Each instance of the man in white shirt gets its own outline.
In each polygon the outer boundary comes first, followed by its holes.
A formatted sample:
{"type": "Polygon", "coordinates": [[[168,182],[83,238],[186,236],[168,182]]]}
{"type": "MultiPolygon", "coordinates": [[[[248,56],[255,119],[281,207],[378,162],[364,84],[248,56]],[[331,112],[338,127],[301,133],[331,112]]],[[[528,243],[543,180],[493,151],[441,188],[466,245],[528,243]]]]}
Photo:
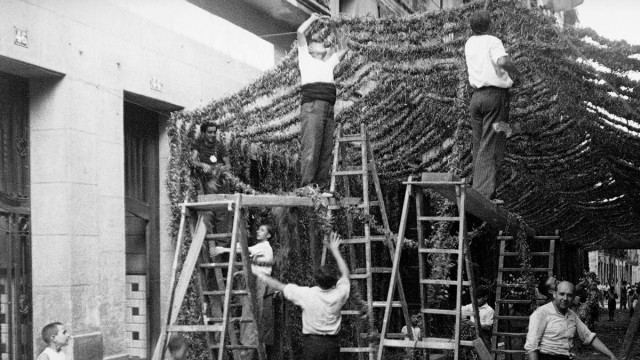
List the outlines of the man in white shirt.
{"type": "Polygon", "coordinates": [[[293,284],[284,284],[264,274],[256,274],[258,278],[272,288],[283,292],[285,298],[302,308],[303,360],[325,360],[340,359],[340,345],[338,335],[341,323],[341,309],[347,301],[350,291],[349,270],[340,253],[339,247],[342,239],[335,233],[331,233],[328,248],[335,259],[340,273],[339,279],[333,265],[322,265],[314,274],[314,279],[318,286],[310,287],[300,286],[293,284]]]}
{"type": "Polygon", "coordinates": [[[575,287],[571,282],[563,281],[558,284],[553,294],[554,301],[540,307],[529,317],[529,328],[524,347],[529,356],[529,360],[569,360],[573,358],[570,351],[576,333],[584,345],[589,345],[613,360],[617,358],[587,327],[580,319],[576,313],[569,309],[574,297],[575,287]]]}
{"type": "MultiPolygon", "coordinates": [[[[486,347],[490,345],[491,329],[493,325],[494,309],[489,306],[487,302],[489,298],[489,292],[484,289],[479,289],[477,292],[477,299],[481,329],[481,337],[485,343],[486,347]]],[[[475,318],[472,303],[462,306],[461,311],[462,315],[470,317],[470,322],[475,324],[475,318]]]]}
{"type": "Polygon", "coordinates": [[[313,38],[307,44],[306,33],[310,26],[319,19],[324,18],[315,13],[297,29],[298,56],[302,88],[301,107],[301,186],[316,184],[322,189],[329,184],[329,174],[332,162],[332,155],[334,141],[333,136],[335,125],[333,107],[336,100],[336,89],[333,71],[348,50],[343,44],[341,35],[334,31],[334,35],[338,45],[330,54],[321,39],[313,38]]]}
{"type": "Polygon", "coordinates": [[[496,187],[496,172],[503,158],[506,139],[505,132],[508,137],[513,130],[508,124],[510,95],[508,89],[520,82],[521,76],[520,72],[508,56],[500,39],[487,33],[491,30],[490,14],[485,11],[479,11],[472,14],[470,18],[470,23],[473,34],[467,41],[465,45],[465,55],[470,84],[474,89],[469,108],[473,132],[473,188],[490,199],[494,199],[496,187]]]}

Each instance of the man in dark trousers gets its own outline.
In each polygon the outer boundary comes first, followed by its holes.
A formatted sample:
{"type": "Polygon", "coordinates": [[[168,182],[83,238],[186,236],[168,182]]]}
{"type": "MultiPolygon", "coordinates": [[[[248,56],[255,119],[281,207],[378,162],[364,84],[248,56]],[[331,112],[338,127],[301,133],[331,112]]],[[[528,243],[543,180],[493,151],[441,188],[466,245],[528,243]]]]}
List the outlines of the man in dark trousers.
{"type": "Polygon", "coordinates": [[[306,33],[312,24],[323,17],[313,13],[297,30],[298,54],[299,66],[301,75],[302,95],[300,116],[301,120],[301,186],[307,186],[315,183],[322,189],[329,185],[329,177],[332,161],[332,153],[334,142],[333,134],[335,129],[334,112],[334,106],[336,99],[336,88],[333,71],[348,50],[343,44],[341,35],[334,31],[335,39],[338,45],[335,49],[327,49],[322,39],[312,38],[307,42],[306,33]]]}
{"type": "Polygon", "coordinates": [[[508,126],[510,95],[508,89],[522,81],[520,72],[508,56],[501,40],[494,36],[488,34],[491,28],[490,14],[486,11],[479,11],[472,14],[470,18],[470,24],[473,34],[467,41],[465,45],[465,55],[470,84],[474,89],[469,108],[473,132],[473,188],[488,198],[493,200],[495,196],[496,184],[496,172],[503,158],[506,139],[506,135],[511,136],[512,128],[508,126]]]}
{"type": "Polygon", "coordinates": [[[327,246],[335,259],[340,273],[339,277],[333,265],[324,265],[316,270],[313,277],[318,286],[310,287],[300,286],[293,284],[284,284],[262,273],[254,273],[260,281],[264,282],[271,288],[282,292],[285,298],[302,308],[303,360],[331,360],[340,358],[340,343],[338,335],[341,323],[341,310],[348,299],[350,291],[349,270],[339,251],[341,240],[337,233],[332,233],[327,246]]]}

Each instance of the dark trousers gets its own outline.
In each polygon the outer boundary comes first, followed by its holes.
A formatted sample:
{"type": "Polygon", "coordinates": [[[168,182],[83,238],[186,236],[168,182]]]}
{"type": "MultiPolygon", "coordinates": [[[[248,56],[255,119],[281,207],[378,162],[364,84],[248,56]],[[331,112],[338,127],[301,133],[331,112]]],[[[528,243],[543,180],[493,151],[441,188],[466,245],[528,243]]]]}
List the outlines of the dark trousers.
{"type": "Polygon", "coordinates": [[[304,186],[309,184],[316,183],[321,187],[325,187],[329,184],[332,161],[332,154],[334,143],[334,138],[335,122],[334,117],[333,104],[326,101],[317,100],[302,103],[301,110],[302,131],[301,140],[302,145],[301,154],[301,185],[304,186]]]}
{"type": "MultiPolygon", "coordinates": [[[[229,233],[232,231],[233,221],[232,213],[226,208],[216,208],[215,210],[202,212],[204,223],[207,228],[207,233],[229,233]]],[[[230,189],[220,181],[217,179],[213,179],[205,175],[200,175],[200,185],[199,194],[207,194],[230,193],[230,189]]],[[[216,245],[218,246],[229,247],[231,240],[229,236],[228,238],[216,239],[216,245]]]]}
{"type": "Polygon", "coordinates": [[[311,335],[303,335],[303,360],[340,360],[340,348],[339,337],[336,335],[331,336],[311,335]]]}
{"type": "Polygon", "coordinates": [[[506,138],[504,133],[498,133],[491,127],[496,121],[509,122],[509,102],[510,96],[508,90],[494,87],[487,87],[474,91],[470,103],[470,114],[473,133],[473,188],[490,199],[495,197],[497,171],[503,159],[506,138]]]}

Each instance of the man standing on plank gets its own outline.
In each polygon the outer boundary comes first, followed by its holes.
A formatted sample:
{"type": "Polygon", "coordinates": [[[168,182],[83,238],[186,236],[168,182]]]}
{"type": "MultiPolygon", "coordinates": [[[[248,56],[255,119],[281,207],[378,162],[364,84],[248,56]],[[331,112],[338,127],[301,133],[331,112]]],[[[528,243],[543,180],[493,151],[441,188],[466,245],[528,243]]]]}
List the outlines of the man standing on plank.
{"type": "Polygon", "coordinates": [[[332,160],[331,156],[334,142],[333,134],[335,129],[334,112],[333,106],[336,100],[336,88],[333,71],[348,50],[343,44],[341,35],[334,31],[338,47],[329,52],[322,40],[313,37],[307,42],[306,33],[311,25],[319,19],[324,18],[315,13],[297,29],[298,53],[299,65],[301,76],[302,94],[300,118],[302,123],[301,132],[301,187],[316,183],[322,189],[328,185],[332,160]]]}
{"type": "Polygon", "coordinates": [[[469,77],[469,81],[474,90],[470,103],[470,113],[473,132],[473,188],[488,198],[493,200],[495,196],[497,170],[503,158],[506,139],[505,134],[511,136],[512,130],[508,124],[510,95],[508,89],[521,81],[521,73],[510,59],[505,51],[502,41],[496,37],[488,34],[491,28],[490,14],[486,11],[477,11],[470,16],[470,24],[473,34],[467,41],[465,45],[465,56],[469,77]]]}

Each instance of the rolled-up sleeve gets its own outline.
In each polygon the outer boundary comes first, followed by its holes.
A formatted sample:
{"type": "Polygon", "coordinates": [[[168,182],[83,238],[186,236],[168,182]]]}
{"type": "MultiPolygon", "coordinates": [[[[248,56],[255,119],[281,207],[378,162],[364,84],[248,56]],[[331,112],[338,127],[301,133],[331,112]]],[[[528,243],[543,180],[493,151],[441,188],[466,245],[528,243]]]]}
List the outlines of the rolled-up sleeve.
{"type": "Polygon", "coordinates": [[[580,338],[584,345],[589,345],[593,340],[596,336],[596,334],[590,331],[587,326],[583,323],[577,315],[576,316],[576,328],[579,338],[580,338]]]}
{"type": "Polygon", "coordinates": [[[536,311],[530,316],[529,323],[529,327],[528,332],[526,338],[526,342],[523,348],[529,353],[539,350],[541,340],[545,330],[546,326],[546,322],[544,314],[542,311],[536,311]]]}

